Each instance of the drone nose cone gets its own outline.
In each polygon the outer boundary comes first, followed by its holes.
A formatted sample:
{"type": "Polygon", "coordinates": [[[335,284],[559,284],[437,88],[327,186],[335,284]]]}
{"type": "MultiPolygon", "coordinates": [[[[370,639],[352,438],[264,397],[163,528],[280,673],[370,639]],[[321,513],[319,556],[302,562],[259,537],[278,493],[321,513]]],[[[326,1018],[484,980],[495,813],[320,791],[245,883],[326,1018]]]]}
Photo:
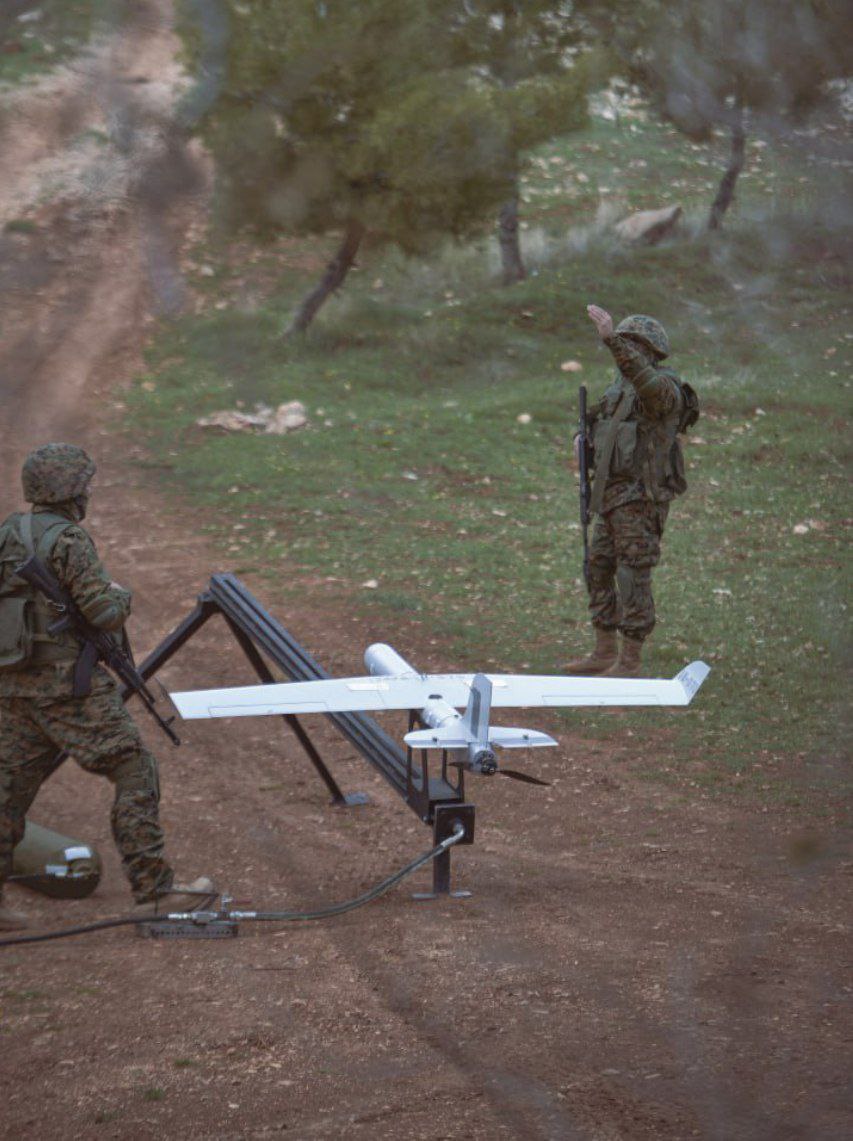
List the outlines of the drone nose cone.
{"type": "Polygon", "coordinates": [[[365,663],[370,674],[374,676],[412,676],[418,674],[412,665],[408,662],[389,645],[382,643],[374,643],[368,647],[365,653],[365,663]]]}

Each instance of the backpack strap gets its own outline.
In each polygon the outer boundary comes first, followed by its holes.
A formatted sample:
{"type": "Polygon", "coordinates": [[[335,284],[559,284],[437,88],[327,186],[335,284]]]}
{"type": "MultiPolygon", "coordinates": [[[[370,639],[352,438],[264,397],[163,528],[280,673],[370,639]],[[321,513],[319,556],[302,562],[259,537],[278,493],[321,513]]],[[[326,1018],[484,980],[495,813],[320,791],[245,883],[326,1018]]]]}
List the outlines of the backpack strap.
{"type": "MultiPolygon", "coordinates": [[[[65,529],[75,524],[59,514],[44,512],[35,517],[33,513],[26,513],[21,516],[19,527],[20,537],[30,558],[36,556],[48,563],[56,541],[65,529]],[[37,538],[34,533],[42,522],[46,525],[37,538]]],[[[50,603],[39,592],[35,591],[35,608],[43,617],[37,621],[37,628],[32,635],[33,642],[57,645],[57,640],[45,632],[45,627],[49,618],[53,616],[50,603]]]]}
{"type": "Polygon", "coordinates": [[[27,512],[22,515],[20,521],[20,535],[29,558],[35,556],[35,548],[33,536],[33,516],[31,512],[27,512]]]}
{"type": "Polygon", "coordinates": [[[49,559],[52,552],[53,546],[63,531],[77,524],[63,516],[49,512],[43,512],[35,516],[32,512],[22,515],[20,523],[20,530],[21,538],[30,557],[36,555],[43,559],[49,559]],[[40,528],[35,525],[44,522],[44,529],[35,537],[40,528]]]}

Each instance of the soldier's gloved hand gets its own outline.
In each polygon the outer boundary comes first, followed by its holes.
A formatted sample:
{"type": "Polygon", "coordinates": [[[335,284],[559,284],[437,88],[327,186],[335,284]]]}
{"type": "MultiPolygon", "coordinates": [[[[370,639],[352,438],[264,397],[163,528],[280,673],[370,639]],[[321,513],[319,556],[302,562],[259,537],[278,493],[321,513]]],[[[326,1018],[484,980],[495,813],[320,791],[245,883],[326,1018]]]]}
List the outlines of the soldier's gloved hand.
{"type": "Polygon", "coordinates": [[[604,309],[595,305],[587,305],[587,312],[596,327],[599,335],[603,340],[613,335],[613,321],[611,315],[604,309]]]}

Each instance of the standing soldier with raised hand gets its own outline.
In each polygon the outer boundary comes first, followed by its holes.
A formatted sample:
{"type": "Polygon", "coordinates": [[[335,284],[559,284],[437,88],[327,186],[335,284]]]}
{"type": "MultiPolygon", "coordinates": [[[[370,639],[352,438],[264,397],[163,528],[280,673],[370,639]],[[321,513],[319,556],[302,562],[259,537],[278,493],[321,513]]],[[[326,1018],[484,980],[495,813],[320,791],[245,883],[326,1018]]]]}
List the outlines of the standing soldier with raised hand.
{"type": "Polygon", "coordinates": [[[24,835],[25,817],[42,783],[55,770],[59,754],[68,751],[85,771],[105,776],[116,788],[111,827],[136,903],[149,904],[163,898],[170,910],[192,910],[214,894],[212,882],[203,877],[184,887],[173,882],[173,871],[164,858],[164,838],[159,822],[159,790],[157,765],[124,706],[115,679],[102,667],[86,668],[85,651],[71,629],[50,632],[59,615],[49,600],[14,571],[28,559],[37,556],[73,601],[85,621],[98,631],[121,632],[130,611],[131,593],[108,578],[90,537],[80,524],[85,515],[95,465],[82,448],[62,443],[45,445],[28,455],[22,470],[23,492],[33,511],[11,515],[0,526],[0,931],[27,926],[25,917],[3,906],[2,888],[11,871],[13,851],[24,835]]]}
{"type": "Polygon", "coordinates": [[[568,662],[564,668],[570,674],[627,677],[640,675],[642,644],[655,626],[655,608],[651,588],[651,571],[660,559],[660,545],[671,500],[686,490],[683,456],[678,436],[698,419],[698,399],[692,388],[661,363],[669,354],[669,341],[659,321],[639,314],[625,318],[615,329],[609,312],[592,304],[586,310],[617,363],[618,374],[587,418],[587,442],[591,454],[592,478],[590,512],[597,516],[589,556],[588,592],[590,616],[597,640],[589,656],[568,662]]]}

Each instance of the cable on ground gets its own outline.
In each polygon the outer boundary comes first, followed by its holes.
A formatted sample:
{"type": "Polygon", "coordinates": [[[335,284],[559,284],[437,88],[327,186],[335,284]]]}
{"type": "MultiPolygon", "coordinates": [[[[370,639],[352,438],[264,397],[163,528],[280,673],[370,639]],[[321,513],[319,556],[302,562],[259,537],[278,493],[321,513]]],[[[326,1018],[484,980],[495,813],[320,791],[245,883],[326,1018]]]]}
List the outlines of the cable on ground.
{"type": "Polygon", "coordinates": [[[0,939],[0,947],[40,943],[123,926],[136,926],[147,923],[172,920],[199,921],[202,917],[238,921],[282,922],[315,920],[337,916],[358,908],[378,898],[425,864],[441,855],[465,837],[465,828],[459,823],[452,834],[428,852],[423,854],[361,895],[353,899],[311,911],[279,911],[261,912],[236,910],[230,911],[165,913],[157,915],[116,917],[84,925],[36,934],[0,939]]]}

